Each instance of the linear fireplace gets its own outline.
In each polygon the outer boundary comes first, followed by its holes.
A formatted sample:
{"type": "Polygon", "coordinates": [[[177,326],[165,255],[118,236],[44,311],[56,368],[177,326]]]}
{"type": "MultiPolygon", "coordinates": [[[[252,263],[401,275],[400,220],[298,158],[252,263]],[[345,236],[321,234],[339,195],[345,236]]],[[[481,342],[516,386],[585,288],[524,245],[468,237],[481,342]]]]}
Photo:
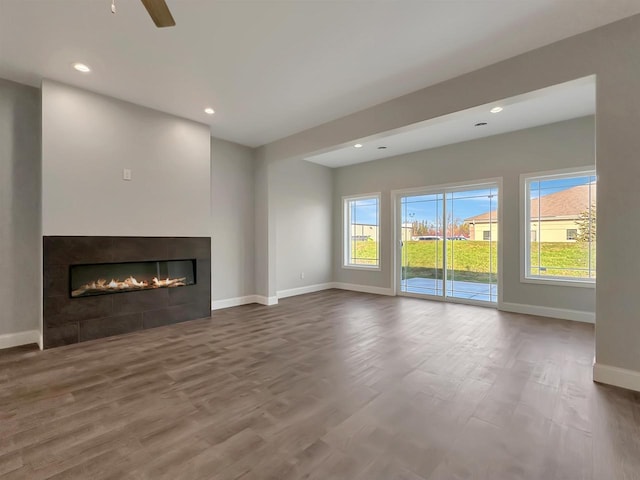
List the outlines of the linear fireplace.
{"type": "Polygon", "coordinates": [[[117,237],[95,236],[44,236],[43,242],[43,339],[45,348],[54,347],[207,317],[211,315],[211,239],[207,237],[117,237]]]}
{"type": "Polygon", "coordinates": [[[192,285],[196,284],[195,258],[186,260],[165,260],[138,262],[130,262],[70,265],[70,294],[71,298],[88,296],[130,292],[160,288],[171,288],[192,285]]]}

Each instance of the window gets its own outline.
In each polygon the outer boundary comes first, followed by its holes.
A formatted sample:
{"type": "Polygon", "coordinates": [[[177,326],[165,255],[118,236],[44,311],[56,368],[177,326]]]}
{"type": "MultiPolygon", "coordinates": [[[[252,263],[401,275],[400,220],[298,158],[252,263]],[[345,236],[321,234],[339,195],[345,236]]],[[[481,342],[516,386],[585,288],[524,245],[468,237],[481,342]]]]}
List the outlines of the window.
{"type": "Polygon", "coordinates": [[[380,265],[380,244],[379,239],[380,213],[379,209],[380,199],[379,193],[370,195],[344,198],[344,216],[345,220],[344,235],[344,259],[343,266],[349,268],[379,269],[380,265]]]}
{"type": "Polygon", "coordinates": [[[595,282],[596,274],[596,202],[597,178],[594,170],[567,172],[535,176],[523,176],[523,183],[525,202],[525,232],[530,232],[529,240],[525,242],[524,255],[524,280],[551,282],[555,281],[587,284],[595,282]]]}
{"type": "Polygon", "coordinates": [[[491,231],[489,230],[483,232],[483,240],[486,241],[490,241],[491,239],[491,231]]]}

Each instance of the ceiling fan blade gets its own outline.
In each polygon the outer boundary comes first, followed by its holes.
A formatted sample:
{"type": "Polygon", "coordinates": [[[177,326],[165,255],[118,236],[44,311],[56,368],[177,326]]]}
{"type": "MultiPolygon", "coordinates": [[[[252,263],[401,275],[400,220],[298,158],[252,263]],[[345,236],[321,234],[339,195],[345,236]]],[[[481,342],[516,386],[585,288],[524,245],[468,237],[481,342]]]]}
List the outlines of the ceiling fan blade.
{"type": "Polygon", "coordinates": [[[146,9],[157,27],[168,27],[175,26],[175,21],[165,1],[166,0],[141,0],[146,9]]]}

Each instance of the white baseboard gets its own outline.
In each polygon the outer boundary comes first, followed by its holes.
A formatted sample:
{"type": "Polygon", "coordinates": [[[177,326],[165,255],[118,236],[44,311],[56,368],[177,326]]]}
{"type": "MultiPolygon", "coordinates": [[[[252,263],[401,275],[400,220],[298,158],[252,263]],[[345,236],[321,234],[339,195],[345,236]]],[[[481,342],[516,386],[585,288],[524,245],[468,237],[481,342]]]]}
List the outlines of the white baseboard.
{"type": "Polygon", "coordinates": [[[595,322],[595,313],[591,312],[567,309],[555,308],[523,304],[502,302],[498,307],[499,310],[510,312],[534,315],[575,321],[594,324],[595,322]]]}
{"type": "Polygon", "coordinates": [[[318,284],[301,287],[294,288],[280,291],[277,292],[277,296],[279,299],[284,298],[316,292],[333,288],[335,288],[333,283],[328,283],[318,284]]]}
{"type": "Polygon", "coordinates": [[[249,296],[238,297],[220,300],[216,300],[212,302],[212,310],[215,310],[228,308],[243,305],[254,303],[258,303],[255,295],[247,295],[249,296]]]}
{"type": "Polygon", "coordinates": [[[373,294],[388,295],[394,295],[393,290],[389,288],[376,287],[365,285],[360,285],[336,282],[330,282],[326,283],[318,284],[278,291],[276,296],[269,297],[260,295],[251,295],[221,300],[212,301],[212,310],[215,310],[248,304],[252,303],[256,303],[268,306],[277,305],[279,299],[316,292],[333,288],[373,294]]]}
{"type": "Polygon", "coordinates": [[[268,297],[259,295],[251,295],[221,300],[216,300],[212,302],[212,310],[215,310],[227,308],[254,303],[270,306],[278,304],[278,299],[308,293],[334,288],[332,283],[327,283],[286,290],[278,292],[277,296],[268,297]]]}
{"type": "Polygon", "coordinates": [[[315,292],[330,289],[339,289],[358,292],[367,293],[390,296],[394,296],[395,294],[392,288],[388,288],[365,285],[354,284],[338,282],[329,282],[327,283],[319,284],[296,288],[281,291],[277,292],[278,298],[283,298],[315,292]]]}
{"type": "Polygon", "coordinates": [[[39,330],[33,330],[29,331],[25,331],[16,333],[6,334],[0,335],[0,349],[4,349],[23,345],[32,344],[36,344],[40,345],[41,340],[41,336],[39,330]]]}
{"type": "Polygon", "coordinates": [[[255,303],[257,303],[268,306],[277,305],[278,303],[278,297],[276,296],[268,297],[259,295],[255,295],[254,297],[255,299],[255,303]]]}
{"type": "Polygon", "coordinates": [[[640,391],[640,372],[602,364],[594,363],[593,370],[593,380],[596,382],[624,388],[631,390],[640,391]]]}
{"type": "Polygon", "coordinates": [[[334,282],[332,288],[352,291],[365,293],[369,293],[381,295],[394,296],[395,294],[392,288],[388,288],[354,284],[338,282],[334,282]]]}
{"type": "Polygon", "coordinates": [[[395,295],[392,288],[387,288],[336,282],[330,282],[326,283],[318,284],[278,291],[276,296],[269,297],[258,295],[252,295],[224,300],[214,301],[212,307],[213,310],[252,303],[256,303],[269,306],[278,304],[278,299],[301,295],[335,288],[345,290],[391,296],[395,295]]]}

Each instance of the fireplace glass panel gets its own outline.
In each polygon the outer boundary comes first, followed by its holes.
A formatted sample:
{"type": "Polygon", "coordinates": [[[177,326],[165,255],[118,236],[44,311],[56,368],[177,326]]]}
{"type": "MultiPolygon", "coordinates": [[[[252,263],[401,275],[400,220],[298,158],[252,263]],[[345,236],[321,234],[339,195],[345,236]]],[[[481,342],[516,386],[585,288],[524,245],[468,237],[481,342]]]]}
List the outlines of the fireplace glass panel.
{"type": "Polygon", "coordinates": [[[70,294],[71,298],[162,288],[172,288],[196,284],[195,259],[181,260],[155,261],[75,265],[70,265],[70,294]]]}

